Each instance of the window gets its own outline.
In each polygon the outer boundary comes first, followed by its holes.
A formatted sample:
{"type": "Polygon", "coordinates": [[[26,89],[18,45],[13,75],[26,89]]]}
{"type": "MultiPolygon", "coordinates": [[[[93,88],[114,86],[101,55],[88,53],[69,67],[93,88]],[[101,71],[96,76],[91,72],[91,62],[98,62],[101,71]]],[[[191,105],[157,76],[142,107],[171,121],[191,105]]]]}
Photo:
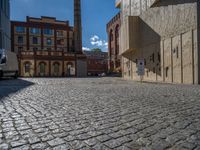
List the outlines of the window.
{"type": "Polygon", "coordinates": [[[58,76],[59,72],[59,65],[60,64],[56,63],[54,65],[54,74],[58,76]]]}
{"type": "Polygon", "coordinates": [[[45,64],[44,63],[40,63],[39,67],[40,71],[40,75],[43,76],[45,75],[45,64]]]}
{"type": "Polygon", "coordinates": [[[25,33],[25,27],[19,26],[16,27],[16,32],[21,33],[25,33]]]}
{"type": "Polygon", "coordinates": [[[158,62],[161,62],[161,56],[159,52],[158,53],[158,62]]]}
{"type": "Polygon", "coordinates": [[[53,30],[51,29],[44,29],[44,34],[47,35],[53,35],[53,30]]]}
{"type": "Polygon", "coordinates": [[[47,45],[52,45],[52,40],[49,38],[47,38],[47,45]]]}
{"type": "Polygon", "coordinates": [[[110,34],[110,42],[113,41],[113,31],[111,29],[110,34]]]}
{"type": "Polygon", "coordinates": [[[31,28],[30,31],[30,33],[35,34],[40,34],[40,29],[38,28],[31,28]]]}
{"type": "Polygon", "coordinates": [[[18,52],[23,51],[23,47],[18,47],[18,52]]]}
{"type": "Polygon", "coordinates": [[[64,45],[64,39],[60,39],[58,40],[57,41],[57,45],[64,45]]]}
{"type": "Polygon", "coordinates": [[[154,53],[150,56],[150,61],[151,61],[155,62],[155,58],[154,53]]]}
{"type": "Polygon", "coordinates": [[[24,70],[25,68],[25,73],[30,73],[30,63],[26,63],[24,67],[25,67],[24,70]]]}
{"type": "Polygon", "coordinates": [[[63,36],[63,31],[57,31],[57,36],[63,36]]]}
{"type": "Polygon", "coordinates": [[[156,73],[156,70],[154,66],[153,71],[153,73],[156,73]]]}
{"type": "Polygon", "coordinates": [[[24,43],[23,36],[18,36],[18,43],[20,44],[24,43]]]}
{"type": "Polygon", "coordinates": [[[176,50],[176,57],[179,58],[179,49],[177,45],[176,50]]]}
{"type": "Polygon", "coordinates": [[[33,47],[33,51],[37,51],[39,49],[37,47],[33,47]]]}
{"type": "Polygon", "coordinates": [[[152,57],[152,61],[155,62],[155,57],[153,52],[152,57]]]}
{"type": "Polygon", "coordinates": [[[33,37],[32,42],[34,44],[38,44],[38,38],[37,37],[33,37]]]}
{"type": "Polygon", "coordinates": [[[166,67],[166,77],[168,77],[168,75],[169,67],[166,67]]]}

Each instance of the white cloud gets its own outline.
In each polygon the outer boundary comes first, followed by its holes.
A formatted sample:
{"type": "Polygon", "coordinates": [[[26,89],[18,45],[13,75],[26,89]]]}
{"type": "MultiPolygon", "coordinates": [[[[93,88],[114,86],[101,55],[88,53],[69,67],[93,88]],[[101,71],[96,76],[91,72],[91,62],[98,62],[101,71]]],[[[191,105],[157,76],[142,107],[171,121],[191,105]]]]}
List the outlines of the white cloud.
{"type": "Polygon", "coordinates": [[[89,39],[92,41],[100,40],[98,39],[100,38],[96,35],[95,35],[89,39]]]}
{"type": "Polygon", "coordinates": [[[90,40],[91,45],[103,48],[107,48],[106,49],[108,48],[108,43],[104,40],[100,39],[99,36],[95,35],[91,37],[90,40]]]}
{"type": "Polygon", "coordinates": [[[83,50],[86,51],[90,51],[90,48],[86,47],[82,47],[83,50]]]}

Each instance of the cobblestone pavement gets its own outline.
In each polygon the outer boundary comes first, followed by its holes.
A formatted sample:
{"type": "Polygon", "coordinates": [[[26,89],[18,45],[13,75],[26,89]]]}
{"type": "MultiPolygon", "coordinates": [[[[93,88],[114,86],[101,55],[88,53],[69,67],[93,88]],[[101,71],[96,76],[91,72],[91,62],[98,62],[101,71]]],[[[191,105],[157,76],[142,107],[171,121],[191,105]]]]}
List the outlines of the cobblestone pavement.
{"type": "Polygon", "coordinates": [[[139,149],[144,150],[160,150],[164,149],[179,150],[191,149],[200,150],[200,86],[137,83],[132,81],[125,81],[119,78],[94,78],[72,79],[36,78],[32,79],[4,80],[0,81],[0,150],[12,149],[15,150],[38,149],[55,150],[80,149],[109,150],[109,149],[122,150],[135,150],[139,149]]]}

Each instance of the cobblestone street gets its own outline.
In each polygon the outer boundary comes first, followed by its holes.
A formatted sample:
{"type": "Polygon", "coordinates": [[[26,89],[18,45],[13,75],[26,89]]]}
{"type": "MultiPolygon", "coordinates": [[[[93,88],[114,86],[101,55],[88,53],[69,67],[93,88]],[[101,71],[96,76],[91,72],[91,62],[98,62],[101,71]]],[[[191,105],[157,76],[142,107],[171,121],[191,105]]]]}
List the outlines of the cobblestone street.
{"type": "Polygon", "coordinates": [[[149,84],[123,80],[119,78],[84,78],[82,79],[36,78],[34,79],[0,80],[0,150],[12,149],[16,150],[37,149],[52,149],[56,150],[79,149],[110,150],[108,149],[123,150],[135,150],[139,149],[154,150],[170,149],[175,150],[193,149],[200,150],[200,86],[179,85],[159,84],[149,84]]]}

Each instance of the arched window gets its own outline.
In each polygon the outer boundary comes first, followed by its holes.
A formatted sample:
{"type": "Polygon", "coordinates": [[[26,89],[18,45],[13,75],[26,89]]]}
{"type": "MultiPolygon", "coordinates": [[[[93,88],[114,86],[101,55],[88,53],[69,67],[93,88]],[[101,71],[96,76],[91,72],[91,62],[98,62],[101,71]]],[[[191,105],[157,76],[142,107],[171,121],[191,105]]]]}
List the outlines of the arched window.
{"type": "Polygon", "coordinates": [[[54,63],[54,75],[58,76],[59,74],[59,63],[54,63]]]}
{"type": "Polygon", "coordinates": [[[109,35],[109,51],[110,59],[112,54],[113,49],[112,48],[113,34],[113,30],[111,28],[109,35]]]}
{"type": "Polygon", "coordinates": [[[111,28],[110,34],[109,38],[110,36],[110,42],[114,41],[113,40],[113,30],[111,28]]]}
{"type": "Polygon", "coordinates": [[[119,25],[116,25],[115,32],[115,36],[117,40],[119,37],[119,25]]]}
{"type": "Polygon", "coordinates": [[[72,74],[73,63],[72,62],[68,62],[67,65],[67,76],[71,76],[72,74]]]}
{"type": "Polygon", "coordinates": [[[119,53],[119,25],[117,25],[115,29],[115,48],[116,46],[115,52],[117,56],[119,53]]]}
{"type": "Polygon", "coordinates": [[[31,63],[30,62],[26,62],[24,65],[24,69],[25,73],[30,73],[31,63]]]}
{"type": "Polygon", "coordinates": [[[40,75],[43,76],[45,75],[46,66],[47,65],[43,62],[39,64],[40,75]]]}

